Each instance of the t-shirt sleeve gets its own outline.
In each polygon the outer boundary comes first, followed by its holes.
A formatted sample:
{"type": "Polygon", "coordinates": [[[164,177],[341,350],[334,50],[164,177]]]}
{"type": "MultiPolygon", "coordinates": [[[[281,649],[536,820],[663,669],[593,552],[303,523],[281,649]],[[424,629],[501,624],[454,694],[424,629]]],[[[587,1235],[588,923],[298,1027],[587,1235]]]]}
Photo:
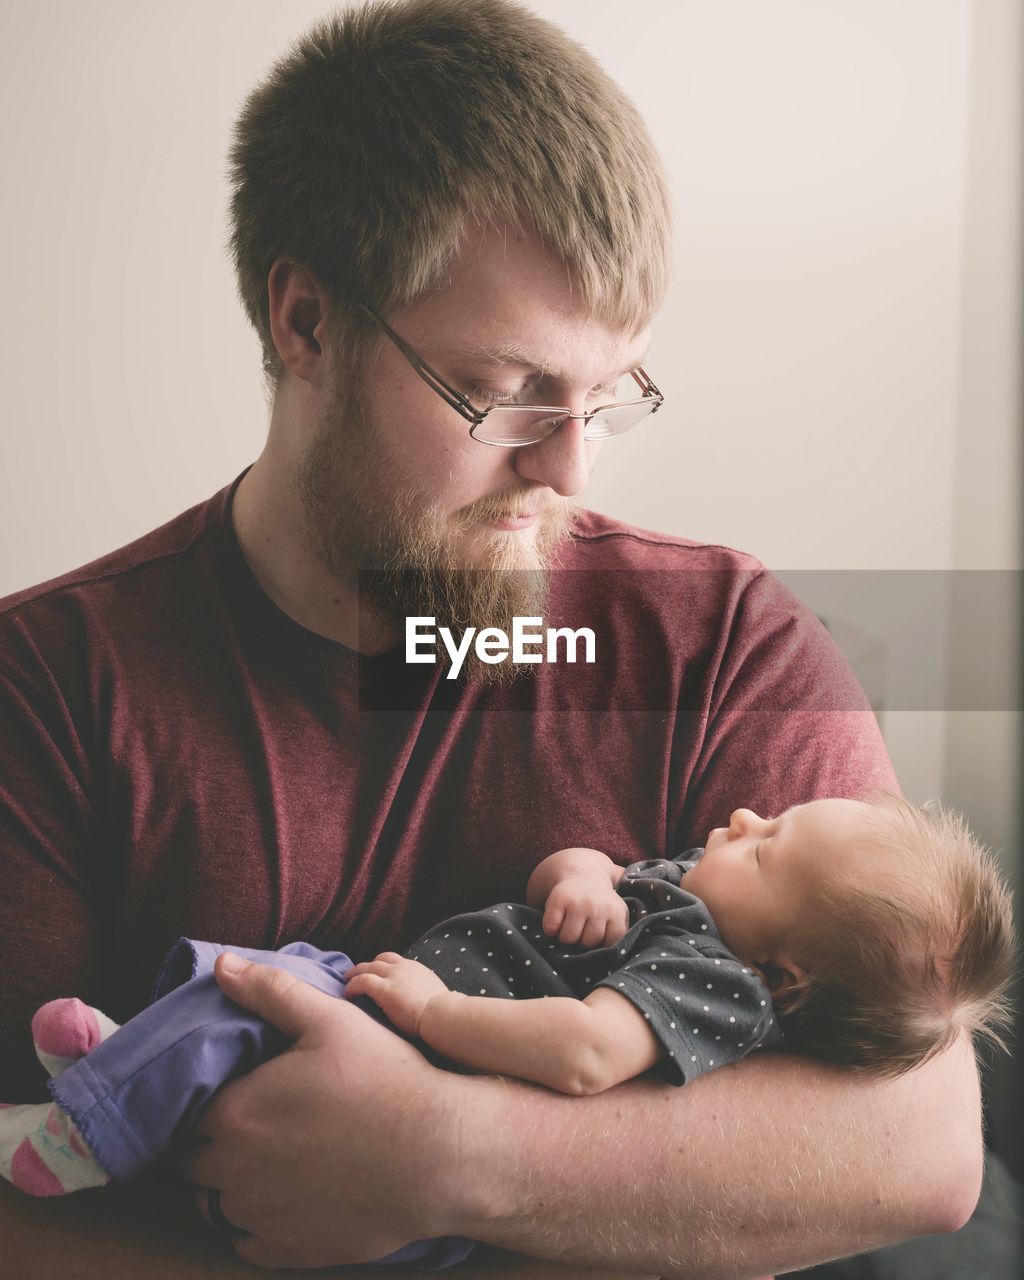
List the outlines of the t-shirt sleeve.
{"type": "MultiPolygon", "coordinates": [[[[900,790],[876,720],[859,683],[823,624],[767,570],[750,574],[739,597],[716,667],[706,723],[701,726],[699,754],[693,765],[677,816],[673,850],[704,842],[711,827],[725,825],[733,809],[746,806],[769,818],[795,804],[826,796],[861,797],[874,790],[900,790]]],[[[680,735],[685,734],[687,709],[680,709],[680,735]]]]}
{"type": "Polygon", "coordinates": [[[72,712],[44,660],[7,619],[0,634],[0,938],[0,1101],[15,1102],[45,1098],[45,1074],[33,1054],[29,1021],[39,1005],[58,996],[76,995],[93,1004],[98,972],[98,927],[86,874],[92,837],[89,767],[72,712]]]}
{"type": "Polygon", "coordinates": [[[676,933],[673,925],[671,935],[659,937],[653,930],[635,947],[621,968],[595,984],[616,990],[638,1008],[665,1050],[664,1068],[668,1077],[678,1084],[688,1083],[702,1074],[741,1059],[756,1048],[777,1045],[782,1039],[774,1014],[770,994],[757,974],[715,941],[676,933]]]}

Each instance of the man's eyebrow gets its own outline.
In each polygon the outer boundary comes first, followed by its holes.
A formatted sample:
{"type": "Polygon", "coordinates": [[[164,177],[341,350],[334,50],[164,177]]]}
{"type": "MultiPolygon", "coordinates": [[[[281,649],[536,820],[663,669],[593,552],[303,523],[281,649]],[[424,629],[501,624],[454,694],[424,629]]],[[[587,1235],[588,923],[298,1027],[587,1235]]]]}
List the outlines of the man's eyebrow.
{"type": "Polygon", "coordinates": [[[452,354],[456,359],[482,363],[489,363],[503,365],[521,365],[533,368],[547,376],[558,377],[561,372],[542,356],[515,342],[508,341],[496,345],[456,347],[452,349],[452,354]]]}
{"type": "MultiPolygon", "coordinates": [[[[511,340],[495,345],[458,347],[452,348],[452,357],[459,360],[500,365],[521,365],[535,370],[550,378],[565,381],[570,380],[564,371],[554,366],[542,355],[511,340]]],[[[642,355],[605,379],[606,382],[612,382],[642,365],[647,355],[646,350],[642,355]]]]}

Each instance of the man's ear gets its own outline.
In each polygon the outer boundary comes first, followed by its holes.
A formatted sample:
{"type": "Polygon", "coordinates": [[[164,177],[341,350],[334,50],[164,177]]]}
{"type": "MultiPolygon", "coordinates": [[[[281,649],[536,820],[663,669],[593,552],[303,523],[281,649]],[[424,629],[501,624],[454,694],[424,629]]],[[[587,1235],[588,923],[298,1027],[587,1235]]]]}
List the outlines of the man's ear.
{"type": "Polygon", "coordinates": [[[790,1012],[797,1008],[809,994],[807,980],[808,972],[787,954],[779,954],[772,960],[767,960],[752,966],[772,995],[773,1004],[779,1012],[790,1012]]]}
{"type": "Polygon", "coordinates": [[[326,296],[323,289],[309,273],[294,263],[280,260],[273,265],[268,278],[268,307],[271,332],[277,350],[289,371],[304,381],[317,383],[323,375],[324,357],[322,342],[326,321],[326,296]]]}

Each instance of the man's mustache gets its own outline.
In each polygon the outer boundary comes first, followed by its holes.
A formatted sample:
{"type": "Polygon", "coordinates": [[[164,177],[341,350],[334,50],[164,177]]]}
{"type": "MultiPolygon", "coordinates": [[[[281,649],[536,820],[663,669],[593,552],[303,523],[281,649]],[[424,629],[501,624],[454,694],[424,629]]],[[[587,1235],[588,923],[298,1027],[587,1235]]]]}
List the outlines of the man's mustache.
{"type": "Polygon", "coordinates": [[[558,513],[571,511],[575,505],[567,499],[557,496],[542,499],[538,490],[523,492],[499,494],[477,500],[460,510],[456,517],[460,532],[466,531],[479,522],[537,515],[548,521],[558,513]]]}

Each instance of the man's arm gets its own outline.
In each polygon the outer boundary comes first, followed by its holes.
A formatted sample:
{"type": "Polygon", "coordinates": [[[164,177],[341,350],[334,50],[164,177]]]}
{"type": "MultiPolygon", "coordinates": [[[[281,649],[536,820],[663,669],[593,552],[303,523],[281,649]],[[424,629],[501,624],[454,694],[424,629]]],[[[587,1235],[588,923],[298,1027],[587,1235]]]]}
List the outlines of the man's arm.
{"type": "Polygon", "coordinates": [[[826,1259],[866,1251],[915,1235],[956,1230],[969,1218],[978,1197],[982,1162],[977,1076],[970,1046],[962,1044],[894,1083],[857,1081],[838,1070],[781,1055],[758,1055],[679,1089],[638,1081],[574,1105],[558,1097],[485,1081],[472,1081],[467,1130],[488,1137],[466,1153],[466,1175],[489,1200],[489,1210],[459,1225],[470,1236],[538,1256],[615,1264],[681,1277],[724,1280],[798,1268],[826,1259]]]}
{"type": "Polygon", "coordinates": [[[955,1230],[969,1217],[977,1198],[982,1166],[979,1091],[973,1055],[966,1042],[894,1082],[865,1081],[809,1061],[760,1053],[680,1088],[636,1080],[592,1098],[569,1098],[512,1082],[439,1073],[386,1029],[353,1021],[361,1011],[322,995],[282,971],[253,965],[232,977],[218,961],[218,978],[229,997],[272,1022],[297,1042],[292,1050],[223,1089],[196,1127],[204,1142],[182,1164],[195,1184],[222,1188],[225,1214],[254,1233],[235,1246],[241,1256],[265,1266],[316,1265],[361,1260],[415,1237],[458,1234],[537,1257],[645,1273],[724,1280],[798,1267],[925,1233],[955,1230]]]}

